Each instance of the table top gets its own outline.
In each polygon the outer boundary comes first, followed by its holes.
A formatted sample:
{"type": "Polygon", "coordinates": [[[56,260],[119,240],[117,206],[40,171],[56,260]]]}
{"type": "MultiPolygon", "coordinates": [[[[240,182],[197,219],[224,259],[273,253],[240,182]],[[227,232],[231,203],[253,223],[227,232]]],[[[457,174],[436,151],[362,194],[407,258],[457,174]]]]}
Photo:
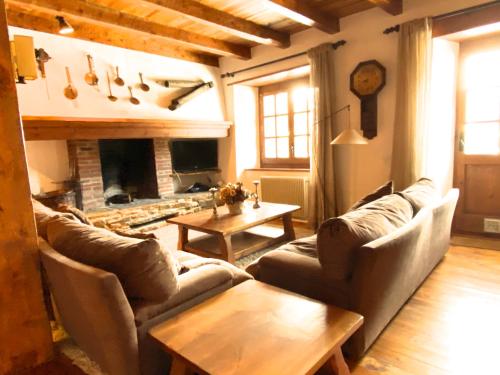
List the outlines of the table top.
{"type": "Polygon", "coordinates": [[[252,208],[253,202],[246,202],[242,213],[237,215],[230,215],[226,206],[217,207],[218,216],[214,217],[211,210],[206,210],[191,214],[178,216],[167,220],[167,222],[184,226],[190,229],[199,230],[206,233],[228,235],[233,234],[264,223],[280,217],[286,214],[299,210],[301,206],[274,203],[260,202],[260,208],[256,209],[252,208]]]}
{"type": "Polygon", "coordinates": [[[214,375],[233,374],[259,375],[288,374],[312,374],[322,366],[333,354],[336,348],[341,345],[361,326],[363,319],[361,315],[250,279],[162,323],[150,330],[150,334],[166,351],[188,363],[197,371],[214,375]]]}

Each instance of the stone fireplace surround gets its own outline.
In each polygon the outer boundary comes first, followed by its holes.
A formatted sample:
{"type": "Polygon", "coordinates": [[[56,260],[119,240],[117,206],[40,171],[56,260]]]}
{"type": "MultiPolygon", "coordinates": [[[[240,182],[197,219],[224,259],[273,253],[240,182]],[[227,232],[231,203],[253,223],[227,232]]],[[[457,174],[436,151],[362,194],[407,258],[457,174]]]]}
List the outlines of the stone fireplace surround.
{"type": "Polygon", "coordinates": [[[174,186],[172,178],[172,166],[168,138],[153,138],[153,152],[159,199],[141,199],[128,204],[105,206],[104,187],[101,169],[101,163],[98,140],[67,140],[70,166],[76,183],[76,202],[78,207],[86,212],[88,218],[95,226],[102,227],[115,231],[126,232],[148,232],[166,225],[165,218],[172,216],[185,214],[201,210],[201,206],[207,206],[206,197],[198,197],[194,200],[191,196],[181,197],[174,194],[174,186]]]}
{"type": "MultiPolygon", "coordinates": [[[[83,210],[87,212],[99,210],[105,208],[104,189],[101,168],[101,164],[98,140],[67,140],[69,157],[69,161],[73,175],[78,184],[77,193],[77,205],[83,210]]],[[[172,170],[171,157],[167,138],[153,138],[153,146],[158,194],[160,198],[164,198],[174,193],[174,188],[171,176],[172,170]]]]}

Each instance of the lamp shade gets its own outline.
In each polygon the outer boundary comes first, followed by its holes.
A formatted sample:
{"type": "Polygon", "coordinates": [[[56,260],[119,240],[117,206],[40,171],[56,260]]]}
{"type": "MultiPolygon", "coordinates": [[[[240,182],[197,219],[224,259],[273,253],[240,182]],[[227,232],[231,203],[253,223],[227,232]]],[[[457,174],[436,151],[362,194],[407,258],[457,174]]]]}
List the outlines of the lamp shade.
{"type": "Polygon", "coordinates": [[[368,143],[366,139],[356,130],[351,128],[348,128],[343,131],[330,143],[331,145],[352,144],[366,144],[368,143]]]}

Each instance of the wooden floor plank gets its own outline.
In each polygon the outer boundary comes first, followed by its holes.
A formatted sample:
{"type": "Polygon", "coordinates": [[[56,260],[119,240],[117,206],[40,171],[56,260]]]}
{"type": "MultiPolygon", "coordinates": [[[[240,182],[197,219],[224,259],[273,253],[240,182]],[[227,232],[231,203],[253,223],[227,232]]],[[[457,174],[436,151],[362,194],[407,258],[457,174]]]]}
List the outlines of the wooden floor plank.
{"type": "Polygon", "coordinates": [[[500,252],[460,246],[451,246],[449,253],[399,313],[359,363],[350,365],[353,375],[395,374],[500,374],[500,364],[497,359],[498,341],[500,334],[500,252]]]}

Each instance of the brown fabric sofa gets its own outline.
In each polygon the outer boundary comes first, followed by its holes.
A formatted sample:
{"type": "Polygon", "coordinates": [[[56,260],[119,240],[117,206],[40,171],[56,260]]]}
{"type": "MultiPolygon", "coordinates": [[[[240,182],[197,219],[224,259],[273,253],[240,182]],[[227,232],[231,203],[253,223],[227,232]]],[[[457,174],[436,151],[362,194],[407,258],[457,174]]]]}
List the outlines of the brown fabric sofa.
{"type": "MultiPolygon", "coordinates": [[[[409,197],[402,192],[399,196],[407,199],[414,212],[413,217],[407,222],[386,234],[369,242],[350,249],[351,263],[344,261],[346,269],[341,272],[332,264],[338,246],[346,248],[346,244],[333,237],[339,233],[323,224],[316,235],[289,243],[266,254],[246,268],[258,280],[357,312],[364,316],[364,324],[344,346],[344,350],[354,359],[360,358],[448,251],[452,219],[458,196],[458,189],[451,189],[446,196],[433,199],[420,199],[419,193],[428,189],[429,180],[420,183],[408,189],[412,192],[409,197]],[[413,189],[418,190],[418,194],[413,194],[413,189]]],[[[370,211],[375,208],[369,204],[360,208],[370,211]]],[[[388,205],[392,204],[391,197],[383,197],[388,205]]]]}
{"type": "Polygon", "coordinates": [[[73,260],[65,256],[49,245],[44,238],[39,237],[39,246],[43,268],[45,269],[49,286],[63,325],[73,339],[108,375],[144,375],[169,373],[170,359],[148,336],[148,332],[151,327],[235,285],[252,278],[249,274],[224,261],[203,258],[181,251],[174,251],[173,254],[180,265],[186,271],[177,275],[178,291],[166,300],[153,302],[149,300],[128,298],[117,275],[73,260]]]}

